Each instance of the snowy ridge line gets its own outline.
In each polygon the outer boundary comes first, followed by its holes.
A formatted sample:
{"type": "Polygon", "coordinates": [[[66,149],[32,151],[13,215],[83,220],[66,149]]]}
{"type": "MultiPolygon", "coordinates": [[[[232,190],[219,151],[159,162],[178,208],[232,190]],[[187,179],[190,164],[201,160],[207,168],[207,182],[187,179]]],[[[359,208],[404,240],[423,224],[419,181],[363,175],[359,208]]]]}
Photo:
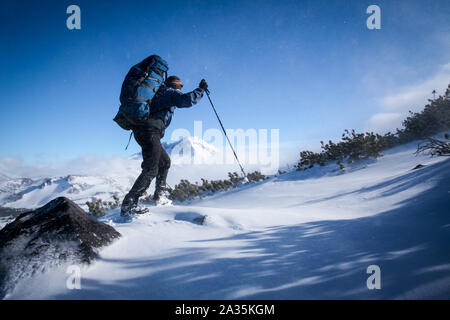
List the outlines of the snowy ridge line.
{"type": "Polygon", "coordinates": [[[100,197],[106,200],[111,199],[114,194],[121,194],[125,192],[127,185],[129,179],[118,177],[108,177],[77,175],[68,175],[63,177],[53,178],[47,178],[35,180],[27,179],[21,179],[20,181],[26,180],[26,183],[19,183],[13,184],[15,181],[7,186],[9,192],[0,194],[0,206],[19,208],[23,207],[32,209],[43,205],[51,200],[60,196],[65,196],[72,199],[80,205],[86,207],[85,202],[94,198],[100,197]],[[125,187],[123,186],[125,181],[125,187]]]}

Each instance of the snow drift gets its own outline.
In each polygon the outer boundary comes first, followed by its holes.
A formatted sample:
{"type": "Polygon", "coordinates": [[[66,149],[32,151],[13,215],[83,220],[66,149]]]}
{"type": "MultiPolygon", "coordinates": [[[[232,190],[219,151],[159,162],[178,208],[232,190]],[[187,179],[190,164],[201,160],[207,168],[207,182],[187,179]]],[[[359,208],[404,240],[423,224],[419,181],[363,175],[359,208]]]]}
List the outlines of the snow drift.
{"type": "Polygon", "coordinates": [[[384,156],[378,159],[354,163],[341,172],[335,165],[314,168],[303,172],[293,171],[256,183],[194,201],[187,204],[168,207],[150,207],[150,214],[136,217],[131,221],[121,220],[118,210],[111,211],[102,220],[118,230],[124,237],[100,251],[100,259],[82,269],[81,290],[67,290],[66,285],[67,275],[64,268],[58,268],[19,282],[14,290],[5,298],[14,299],[324,299],[448,299],[450,295],[450,160],[446,158],[432,158],[423,155],[413,156],[417,143],[412,143],[383,152],[384,156]],[[381,290],[369,290],[366,285],[369,265],[378,265],[381,271],[381,290]]]}

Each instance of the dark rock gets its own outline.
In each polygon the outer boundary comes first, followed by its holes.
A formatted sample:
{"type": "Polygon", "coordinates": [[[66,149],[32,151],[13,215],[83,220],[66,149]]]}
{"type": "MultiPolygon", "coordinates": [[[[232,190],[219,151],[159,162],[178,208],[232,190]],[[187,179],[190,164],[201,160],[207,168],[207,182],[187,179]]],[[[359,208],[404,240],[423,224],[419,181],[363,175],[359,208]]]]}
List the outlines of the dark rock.
{"type": "Polygon", "coordinates": [[[29,209],[19,208],[18,208],[0,207],[0,218],[2,218],[9,217],[14,218],[23,213],[26,212],[30,211],[29,209]]]}
{"type": "Polygon", "coordinates": [[[419,169],[424,167],[424,165],[420,164],[419,164],[412,169],[413,170],[419,169]]]}
{"type": "Polygon", "coordinates": [[[52,266],[67,262],[75,263],[89,263],[97,257],[97,249],[109,244],[115,239],[121,236],[113,227],[98,221],[88,214],[72,201],[64,197],[60,197],[55,199],[38,209],[21,214],[13,221],[0,230],[0,298],[20,279],[39,271],[44,271],[52,266]]]}
{"type": "Polygon", "coordinates": [[[207,216],[206,215],[202,215],[194,212],[180,212],[182,213],[177,213],[175,217],[174,218],[175,220],[184,221],[190,222],[195,224],[202,225],[204,224],[207,216]]]}

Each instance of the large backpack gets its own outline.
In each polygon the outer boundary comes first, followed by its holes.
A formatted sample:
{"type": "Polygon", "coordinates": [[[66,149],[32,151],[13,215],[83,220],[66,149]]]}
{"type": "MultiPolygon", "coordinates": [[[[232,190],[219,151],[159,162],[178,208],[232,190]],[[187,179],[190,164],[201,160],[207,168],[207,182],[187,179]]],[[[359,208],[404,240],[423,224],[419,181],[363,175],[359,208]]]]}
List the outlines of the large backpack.
{"type": "Polygon", "coordinates": [[[122,128],[129,131],[133,126],[142,124],[148,119],[150,111],[151,101],[158,89],[164,82],[167,77],[168,63],[157,55],[152,55],[131,68],[126,76],[121,89],[120,99],[121,105],[117,114],[113,120],[122,128]]]}

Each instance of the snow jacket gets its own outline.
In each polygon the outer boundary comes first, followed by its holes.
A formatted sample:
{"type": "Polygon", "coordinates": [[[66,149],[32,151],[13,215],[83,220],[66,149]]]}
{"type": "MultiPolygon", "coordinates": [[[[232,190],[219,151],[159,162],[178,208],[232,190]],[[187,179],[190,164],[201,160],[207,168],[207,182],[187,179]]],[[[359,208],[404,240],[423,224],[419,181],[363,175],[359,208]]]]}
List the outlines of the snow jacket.
{"type": "Polygon", "coordinates": [[[198,103],[203,96],[205,90],[198,88],[190,92],[184,94],[174,89],[163,86],[158,91],[152,101],[150,109],[150,117],[145,126],[159,129],[163,132],[170,124],[175,108],[188,108],[198,103]]]}

